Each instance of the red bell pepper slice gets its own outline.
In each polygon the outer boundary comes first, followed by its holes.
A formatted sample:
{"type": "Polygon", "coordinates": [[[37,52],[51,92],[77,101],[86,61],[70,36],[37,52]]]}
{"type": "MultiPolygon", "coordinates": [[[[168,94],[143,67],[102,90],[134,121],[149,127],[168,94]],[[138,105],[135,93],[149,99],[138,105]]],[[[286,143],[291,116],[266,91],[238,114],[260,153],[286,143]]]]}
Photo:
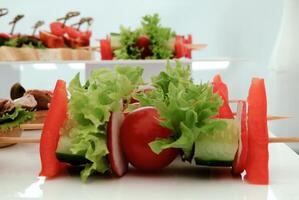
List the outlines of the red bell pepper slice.
{"type": "Polygon", "coordinates": [[[112,60],[113,58],[113,54],[112,49],[110,43],[111,42],[107,39],[101,39],[100,42],[101,52],[101,56],[102,60],[112,60]]]}
{"type": "Polygon", "coordinates": [[[56,155],[56,150],[59,139],[59,132],[64,123],[67,118],[67,98],[66,83],[62,80],[58,80],[56,84],[50,107],[44,125],[42,132],[40,144],[40,148],[41,168],[40,176],[53,177],[57,175],[65,165],[57,160],[56,155]]]}
{"type": "Polygon", "coordinates": [[[221,97],[223,101],[223,103],[221,107],[219,109],[219,114],[216,116],[214,117],[219,118],[233,119],[234,117],[233,113],[229,105],[228,94],[228,89],[225,83],[223,83],[220,75],[218,73],[213,79],[213,83],[212,81],[213,87],[213,92],[219,94],[221,97]]]}
{"type": "Polygon", "coordinates": [[[185,49],[184,45],[184,40],[183,36],[179,35],[176,36],[175,47],[175,58],[181,58],[185,56],[186,47],[185,49]]]}
{"type": "Polygon", "coordinates": [[[263,78],[262,79],[253,78],[249,91],[248,99],[248,153],[246,170],[247,174],[246,174],[245,178],[249,183],[256,184],[261,184],[265,185],[269,183],[269,174],[268,163],[269,159],[268,144],[268,138],[267,115],[267,103],[266,92],[263,78]]]}

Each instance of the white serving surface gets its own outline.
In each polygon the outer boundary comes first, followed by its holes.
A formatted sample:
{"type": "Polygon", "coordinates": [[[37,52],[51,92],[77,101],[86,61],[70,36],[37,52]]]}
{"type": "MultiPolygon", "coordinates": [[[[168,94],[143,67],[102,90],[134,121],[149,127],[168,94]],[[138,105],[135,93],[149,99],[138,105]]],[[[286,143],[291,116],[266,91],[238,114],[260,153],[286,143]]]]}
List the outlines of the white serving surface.
{"type": "MultiPolygon", "coordinates": [[[[270,186],[265,186],[251,185],[245,182],[240,178],[232,178],[229,168],[207,168],[195,166],[180,162],[179,160],[161,172],[154,174],[143,174],[131,168],[127,175],[121,178],[116,178],[99,176],[93,177],[86,183],[82,183],[79,177],[66,174],[51,180],[46,180],[37,177],[40,168],[39,153],[39,144],[18,144],[13,146],[0,149],[0,200],[13,199],[41,199],[58,200],[62,199],[81,200],[97,199],[100,200],[117,200],[121,199],[128,200],[164,200],[168,199],[175,200],[201,199],[208,200],[208,199],[235,200],[240,199],[245,200],[258,200],[269,199],[278,200],[299,199],[298,184],[299,186],[299,156],[284,144],[269,144],[270,158],[270,186]]],[[[38,136],[40,131],[23,132],[23,136],[38,136]]]]}

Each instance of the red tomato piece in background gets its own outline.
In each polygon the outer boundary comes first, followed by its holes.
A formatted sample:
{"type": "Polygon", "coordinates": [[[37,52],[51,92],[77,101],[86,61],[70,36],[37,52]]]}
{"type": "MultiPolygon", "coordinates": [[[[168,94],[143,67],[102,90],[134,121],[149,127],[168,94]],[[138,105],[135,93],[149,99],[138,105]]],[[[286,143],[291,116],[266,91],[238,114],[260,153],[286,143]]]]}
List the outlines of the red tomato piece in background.
{"type": "Polygon", "coordinates": [[[59,174],[60,170],[65,166],[62,162],[61,164],[56,157],[56,150],[59,139],[59,135],[60,129],[63,125],[67,117],[67,104],[68,100],[67,98],[66,83],[62,80],[58,80],[55,87],[53,96],[51,102],[47,117],[46,118],[42,132],[40,144],[40,149],[41,169],[40,176],[53,177],[59,174]]]}
{"type": "MultiPolygon", "coordinates": [[[[191,60],[192,56],[192,49],[190,48],[186,48],[185,55],[186,58],[190,58],[191,60]]],[[[190,34],[188,34],[187,38],[184,39],[184,43],[186,44],[190,44],[191,45],[193,41],[192,40],[192,35],[190,34]]]]}
{"type": "Polygon", "coordinates": [[[147,36],[143,35],[139,37],[136,43],[136,46],[141,49],[143,49],[142,53],[141,54],[141,58],[144,59],[147,57],[151,56],[152,54],[151,50],[150,49],[150,40],[147,36]]]}
{"type": "Polygon", "coordinates": [[[181,58],[185,56],[185,53],[186,49],[184,45],[184,37],[180,35],[178,35],[176,36],[175,47],[175,58],[181,58]]]}
{"type": "Polygon", "coordinates": [[[62,24],[64,23],[58,22],[52,22],[50,25],[50,27],[51,33],[57,36],[63,36],[65,34],[66,30],[66,26],[64,25],[62,24]]]}
{"type": "Polygon", "coordinates": [[[245,178],[249,183],[266,185],[269,184],[269,171],[268,164],[269,160],[268,143],[268,137],[267,114],[267,102],[266,91],[263,79],[253,78],[249,91],[248,99],[248,152],[246,170],[246,174],[245,178]]]}
{"type": "Polygon", "coordinates": [[[40,31],[40,39],[46,47],[51,48],[63,48],[65,46],[64,39],[65,38],[61,37],[55,35],[48,32],[42,31],[40,31]]]}
{"type": "Polygon", "coordinates": [[[90,31],[83,31],[85,32],[80,32],[80,38],[84,40],[90,40],[91,36],[92,36],[92,32],[90,31]]]}
{"type": "Polygon", "coordinates": [[[0,33],[0,38],[10,39],[12,36],[10,34],[6,33],[0,33]]]}
{"type": "Polygon", "coordinates": [[[216,116],[214,117],[219,118],[233,119],[234,117],[233,113],[229,105],[228,94],[228,89],[225,83],[223,83],[220,75],[218,73],[213,79],[213,83],[212,81],[213,87],[213,92],[219,94],[221,97],[223,101],[223,105],[219,108],[219,114],[216,116]]]}
{"type": "Polygon", "coordinates": [[[65,29],[66,32],[69,37],[75,39],[80,37],[81,36],[81,32],[75,28],[70,26],[66,26],[65,29]]]}

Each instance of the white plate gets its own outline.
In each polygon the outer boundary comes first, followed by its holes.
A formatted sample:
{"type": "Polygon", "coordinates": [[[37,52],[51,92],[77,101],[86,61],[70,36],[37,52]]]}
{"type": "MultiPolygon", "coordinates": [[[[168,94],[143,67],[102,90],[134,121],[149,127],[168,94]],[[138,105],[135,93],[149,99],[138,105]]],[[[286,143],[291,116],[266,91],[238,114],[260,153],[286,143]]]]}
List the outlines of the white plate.
{"type": "MultiPolygon", "coordinates": [[[[56,200],[62,199],[81,200],[93,199],[102,200],[114,200],[118,199],[131,200],[164,200],[169,199],[173,200],[204,199],[218,199],[225,200],[244,199],[249,200],[272,199],[278,200],[283,199],[299,199],[298,187],[299,179],[299,157],[290,148],[283,144],[270,144],[270,186],[264,186],[250,185],[238,178],[233,178],[230,173],[230,169],[202,168],[195,166],[189,166],[178,161],[162,172],[158,174],[142,174],[131,168],[129,173],[121,179],[115,178],[97,176],[92,178],[86,183],[82,183],[78,176],[65,175],[51,180],[45,180],[37,177],[40,168],[39,153],[39,146],[36,144],[19,144],[6,148],[0,149],[0,199],[21,199],[25,198],[30,199],[38,198],[56,200]]],[[[40,132],[27,132],[23,135],[33,135],[37,136],[40,132]]]]}

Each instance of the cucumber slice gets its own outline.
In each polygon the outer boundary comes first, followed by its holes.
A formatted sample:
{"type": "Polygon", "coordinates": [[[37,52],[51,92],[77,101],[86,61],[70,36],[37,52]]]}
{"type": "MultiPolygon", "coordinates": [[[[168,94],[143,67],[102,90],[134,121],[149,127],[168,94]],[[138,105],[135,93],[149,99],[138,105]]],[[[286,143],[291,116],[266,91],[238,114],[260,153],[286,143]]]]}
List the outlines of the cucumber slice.
{"type": "Polygon", "coordinates": [[[120,34],[116,33],[110,33],[110,45],[112,49],[112,50],[119,49],[121,46],[120,38],[120,34]]]}
{"type": "Polygon", "coordinates": [[[175,49],[175,45],[176,39],[175,37],[171,37],[167,42],[167,47],[173,51],[174,53],[175,49]]]}
{"type": "Polygon", "coordinates": [[[212,133],[201,133],[195,143],[195,148],[194,157],[196,164],[200,165],[217,166],[231,166],[238,148],[238,142],[240,131],[240,124],[238,120],[232,119],[220,119],[223,120],[227,123],[226,129],[212,133]]]}
{"type": "Polygon", "coordinates": [[[84,157],[85,156],[77,155],[73,154],[70,150],[71,144],[71,140],[68,136],[64,135],[62,135],[59,140],[58,146],[56,152],[56,156],[59,161],[68,163],[72,165],[80,165],[88,163],[90,163],[91,162],[84,157]]]}

